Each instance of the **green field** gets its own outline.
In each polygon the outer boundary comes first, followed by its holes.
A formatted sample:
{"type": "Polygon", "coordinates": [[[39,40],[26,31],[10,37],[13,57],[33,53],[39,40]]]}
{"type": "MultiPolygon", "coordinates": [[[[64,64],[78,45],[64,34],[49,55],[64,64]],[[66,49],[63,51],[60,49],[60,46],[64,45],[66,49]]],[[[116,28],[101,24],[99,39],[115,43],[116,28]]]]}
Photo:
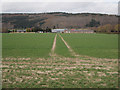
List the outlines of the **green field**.
{"type": "Polygon", "coordinates": [[[65,43],[59,35],[59,34],[57,34],[56,41],[55,46],[56,44],[55,49],[53,49],[54,53],[52,53],[53,42],[55,41],[55,38],[54,40],[56,34],[47,33],[39,34],[35,34],[26,33],[22,34],[3,34],[3,39],[2,46],[3,44],[2,50],[3,48],[2,69],[2,80],[3,88],[117,88],[118,86],[118,62],[117,58],[118,44],[118,35],[112,34],[60,34],[63,38],[70,47],[70,48],[67,47],[65,43]],[[73,54],[73,52],[78,55],[77,56],[73,54]]]}
{"type": "Polygon", "coordinates": [[[74,50],[77,53],[81,55],[92,56],[90,57],[105,58],[116,58],[117,60],[118,56],[118,35],[112,34],[61,34],[63,37],[74,50]]]}
{"type": "Polygon", "coordinates": [[[56,49],[55,50],[56,54],[64,57],[72,57],[68,49],[65,45],[64,43],[58,35],[56,43],[56,49]]]}
{"type": "Polygon", "coordinates": [[[3,48],[3,57],[28,57],[34,58],[39,57],[49,57],[49,53],[50,53],[53,41],[55,34],[3,34],[3,40],[2,44],[3,48]]]}
{"type": "MultiPolygon", "coordinates": [[[[3,50],[3,57],[42,57],[44,58],[49,56],[50,51],[52,47],[53,42],[55,34],[3,34],[3,44],[2,42],[3,50]]],[[[81,55],[92,56],[90,57],[107,58],[118,58],[118,35],[114,35],[100,34],[61,34],[63,37],[75,52],[81,55]]],[[[71,56],[67,48],[63,42],[60,38],[61,37],[57,37],[56,45],[56,49],[55,52],[60,55],[67,57],[71,57],[71,56]]]]}

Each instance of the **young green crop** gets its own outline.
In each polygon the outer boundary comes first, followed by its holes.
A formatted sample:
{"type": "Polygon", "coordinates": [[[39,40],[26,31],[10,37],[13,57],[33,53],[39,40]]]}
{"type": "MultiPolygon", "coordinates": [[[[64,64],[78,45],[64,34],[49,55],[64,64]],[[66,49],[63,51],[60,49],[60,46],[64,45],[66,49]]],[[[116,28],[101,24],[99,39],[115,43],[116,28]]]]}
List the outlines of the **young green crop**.
{"type": "Polygon", "coordinates": [[[71,47],[75,52],[81,55],[92,56],[92,57],[103,58],[116,58],[117,60],[118,56],[118,35],[112,34],[81,34],[77,33],[79,34],[61,34],[62,36],[71,47]]]}
{"type": "Polygon", "coordinates": [[[2,48],[3,50],[2,49],[3,53],[3,57],[34,57],[32,58],[39,57],[48,57],[51,50],[55,34],[28,34],[30,33],[26,34],[26,33],[24,34],[3,34],[2,38],[3,36],[2,42],[3,40],[2,45],[3,46],[2,48]]]}
{"type": "Polygon", "coordinates": [[[68,57],[72,57],[68,49],[64,43],[59,36],[58,34],[57,38],[55,52],[56,54],[61,56],[68,57]]]}

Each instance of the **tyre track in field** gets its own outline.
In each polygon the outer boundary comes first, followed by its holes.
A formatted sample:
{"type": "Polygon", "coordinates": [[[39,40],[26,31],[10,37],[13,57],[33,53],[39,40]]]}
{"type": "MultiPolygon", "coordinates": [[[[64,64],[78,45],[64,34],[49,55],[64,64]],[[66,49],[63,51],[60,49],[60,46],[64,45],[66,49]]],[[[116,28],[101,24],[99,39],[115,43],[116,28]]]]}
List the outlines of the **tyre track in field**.
{"type": "Polygon", "coordinates": [[[62,40],[68,49],[70,51],[71,55],[77,57],[78,56],[80,56],[73,51],[73,50],[64,39],[60,34],[58,34],[59,36],[62,40]]]}
{"type": "Polygon", "coordinates": [[[53,42],[53,46],[52,47],[50,56],[55,56],[55,52],[56,42],[57,34],[56,34],[53,42]]]}

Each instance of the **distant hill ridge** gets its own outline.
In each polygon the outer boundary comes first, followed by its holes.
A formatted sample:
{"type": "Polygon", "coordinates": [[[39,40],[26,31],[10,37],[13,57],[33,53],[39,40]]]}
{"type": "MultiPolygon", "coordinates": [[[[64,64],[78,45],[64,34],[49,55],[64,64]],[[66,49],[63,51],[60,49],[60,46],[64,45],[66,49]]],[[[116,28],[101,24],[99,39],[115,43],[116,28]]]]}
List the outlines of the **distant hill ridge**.
{"type": "Polygon", "coordinates": [[[54,27],[59,28],[86,28],[86,25],[90,23],[89,22],[93,19],[99,22],[100,22],[101,27],[103,25],[109,24],[114,25],[118,24],[118,17],[120,16],[114,15],[103,14],[95,13],[74,13],[58,12],[50,12],[46,13],[3,13],[2,16],[2,20],[3,28],[30,28],[34,27],[47,28],[47,27],[52,28],[54,27]]]}

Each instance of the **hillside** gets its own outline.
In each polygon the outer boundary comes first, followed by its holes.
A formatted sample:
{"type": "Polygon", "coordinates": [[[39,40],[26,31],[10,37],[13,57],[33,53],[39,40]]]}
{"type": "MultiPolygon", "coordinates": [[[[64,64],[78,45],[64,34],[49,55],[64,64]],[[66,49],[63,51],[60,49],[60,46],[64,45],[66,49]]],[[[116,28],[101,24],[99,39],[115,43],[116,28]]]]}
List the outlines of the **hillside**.
{"type": "Polygon", "coordinates": [[[92,20],[90,19],[95,19],[95,20],[100,22],[100,25],[104,25],[109,24],[114,25],[118,24],[118,16],[114,15],[101,14],[85,13],[80,13],[76,14],[60,12],[54,12],[52,13],[40,13],[26,14],[28,13],[23,14],[19,13],[21,14],[2,14],[2,20],[3,28],[27,28],[36,27],[45,28],[49,27],[50,28],[56,27],[57,28],[86,28],[86,24],[87,24],[92,20]]]}

